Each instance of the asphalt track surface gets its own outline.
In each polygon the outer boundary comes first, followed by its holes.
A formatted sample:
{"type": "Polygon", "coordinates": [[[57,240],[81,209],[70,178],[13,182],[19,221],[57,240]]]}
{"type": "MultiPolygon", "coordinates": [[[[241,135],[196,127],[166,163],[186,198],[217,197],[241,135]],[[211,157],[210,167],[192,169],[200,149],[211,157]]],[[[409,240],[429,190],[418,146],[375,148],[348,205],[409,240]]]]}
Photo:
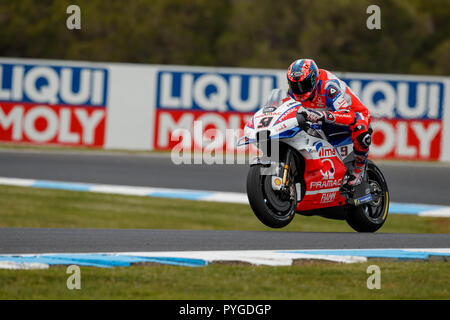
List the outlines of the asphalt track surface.
{"type": "MultiPolygon", "coordinates": [[[[0,150],[0,176],[7,177],[77,182],[142,186],[220,191],[244,192],[248,165],[174,165],[168,154],[149,154],[143,155],[103,153],[99,152],[45,152],[0,150]]],[[[442,164],[377,162],[388,183],[391,201],[395,202],[433,204],[440,205],[450,205],[450,165],[442,164]]]]}
{"type": "Polygon", "coordinates": [[[224,231],[202,230],[155,230],[133,229],[54,229],[0,228],[0,254],[55,253],[112,252],[186,251],[233,250],[268,250],[309,249],[330,249],[413,248],[448,248],[450,243],[450,234],[397,234],[377,233],[373,234],[355,233],[318,233],[270,231],[224,231]]]}
{"type": "MultiPolygon", "coordinates": [[[[450,234],[395,234],[321,233],[266,231],[161,230],[105,229],[50,229],[0,228],[0,254],[23,253],[102,252],[230,250],[322,249],[393,248],[448,248],[450,244],[450,234]]],[[[159,154],[141,155],[74,152],[50,152],[1,150],[0,155],[0,176],[20,178],[92,183],[177,188],[240,192],[245,192],[245,183],[248,165],[174,165],[168,156],[159,154]]],[[[380,162],[379,164],[388,182],[392,201],[401,202],[450,205],[450,166],[437,164],[413,164],[380,162]]]]}

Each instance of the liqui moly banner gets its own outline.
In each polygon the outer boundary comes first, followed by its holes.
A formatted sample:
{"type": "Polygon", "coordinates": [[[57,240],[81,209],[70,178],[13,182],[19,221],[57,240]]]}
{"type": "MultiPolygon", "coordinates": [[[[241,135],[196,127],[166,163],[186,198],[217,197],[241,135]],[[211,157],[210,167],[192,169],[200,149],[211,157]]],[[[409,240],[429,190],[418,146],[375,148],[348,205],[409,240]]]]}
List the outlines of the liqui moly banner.
{"type": "MultiPolygon", "coordinates": [[[[185,150],[239,152],[236,143],[249,119],[266,100],[271,90],[275,88],[287,89],[286,70],[199,67],[80,62],[10,58],[0,58],[0,142],[11,143],[44,144],[96,147],[111,149],[160,150],[172,150],[181,144],[185,150]]],[[[370,153],[372,158],[419,160],[441,160],[450,161],[450,77],[412,76],[377,74],[335,73],[356,92],[372,114],[373,140],[370,153]]]]}
{"type": "MultiPolygon", "coordinates": [[[[209,147],[232,151],[235,147],[232,143],[233,139],[227,139],[230,133],[226,134],[226,129],[238,130],[244,126],[248,119],[264,102],[271,89],[278,87],[287,89],[284,70],[261,71],[257,70],[242,72],[233,72],[233,68],[222,72],[214,69],[177,68],[158,70],[156,82],[157,86],[155,98],[156,110],[153,145],[155,149],[169,150],[183,140],[177,129],[189,130],[193,149],[198,150],[205,147],[205,140],[209,147]],[[222,131],[221,139],[214,144],[210,143],[216,135],[215,130],[222,131]],[[171,136],[175,130],[177,136],[171,136]]],[[[347,73],[338,75],[357,93],[373,115],[372,127],[374,131],[371,152],[372,158],[420,160],[440,160],[443,148],[444,111],[446,102],[446,82],[445,78],[347,73]]]]}
{"type": "Polygon", "coordinates": [[[370,155],[375,158],[381,158],[417,160],[439,160],[443,149],[443,131],[444,123],[443,119],[445,102],[446,85],[444,81],[432,78],[407,77],[372,75],[354,75],[343,78],[369,109],[373,117],[372,126],[374,130],[370,155]]]}
{"type": "Polygon", "coordinates": [[[73,66],[66,64],[58,65],[0,62],[0,141],[4,142],[85,146],[103,146],[105,131],[108,74],[107,69],[77,66],[73,66]]]}
{"type": "Polygon", "coordinates": [[[222,151],[235,152],[237,139],[242,135],[244,126],[254,113],[265,101],[271,90],[280,85],[278,76],[275,72],[251,71],[236,69],[224,69],[220,71],[202,68],[198,70],[161,70],[157,72],[156,107],[154,141],[154,148],[164,150],[169,150],[181,143],[193,150],[202,150],[206,148],[222,151]]]}

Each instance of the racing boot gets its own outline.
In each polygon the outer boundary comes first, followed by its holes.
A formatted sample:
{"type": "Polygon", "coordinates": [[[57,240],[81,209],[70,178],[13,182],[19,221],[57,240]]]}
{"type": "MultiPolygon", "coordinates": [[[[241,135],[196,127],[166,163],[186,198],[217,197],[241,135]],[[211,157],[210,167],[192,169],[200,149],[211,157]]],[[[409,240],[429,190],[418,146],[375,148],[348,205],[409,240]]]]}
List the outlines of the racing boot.
{"type": "Polygon", "coordinates": [[[359,185],[362,181],[364,177],[366,169],[368,158],[368,151],[363,153],[357,152],[355,149],[355,159],[356,161],[355,166],[350,173],[349,180],[348,178],[347,184],[352,187],[359,185]]]}

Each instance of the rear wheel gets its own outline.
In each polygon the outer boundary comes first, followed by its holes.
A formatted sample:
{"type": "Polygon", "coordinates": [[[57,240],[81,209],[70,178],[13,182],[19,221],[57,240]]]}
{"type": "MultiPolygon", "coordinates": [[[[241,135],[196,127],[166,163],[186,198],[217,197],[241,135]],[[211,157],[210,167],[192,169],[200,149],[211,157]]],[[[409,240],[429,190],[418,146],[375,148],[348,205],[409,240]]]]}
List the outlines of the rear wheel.
{"type": "Polygon", "coordinates": [[[260,221],[267,226],[273,228],[281,228],[289,224],[294,217],[297,203],[296,198],[297,193],[295,188],[294,179],[292,179],[292,170],[289,170],[289,181],[292,181],[286,189],[282,190],[273,190],[272,185],[272,175],[266,175],[262,174],[263,166],[259,164],[250,167],[250,170],[247,177],[247,194],[251,208],[260,221]]]}
{"type": "Polygon", "coordinates": [[[373,198],[371,202],[358,206],[350,206],[347,215],[347,222],[353,229],[359,232],[375,232],[384,224],[388,216],[389,202],[389,194],[387,184],[383,175],[379,168],[371,161],[368,162],[366,173],[371,192],[372,198],[373,198]]]}

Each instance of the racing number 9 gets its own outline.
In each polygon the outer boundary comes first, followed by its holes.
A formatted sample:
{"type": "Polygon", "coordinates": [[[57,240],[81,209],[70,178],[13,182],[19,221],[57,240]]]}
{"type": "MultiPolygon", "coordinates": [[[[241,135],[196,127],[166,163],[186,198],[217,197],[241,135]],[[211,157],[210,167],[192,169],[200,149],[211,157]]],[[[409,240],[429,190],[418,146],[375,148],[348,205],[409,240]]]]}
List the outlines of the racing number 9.
{"type": "Polygon", "coordinates": [[[273,118],[274,117],[266,117],[262,119],[261,120],[258,125],[258,129],[267,127],[270,123],[273,118]]]}

